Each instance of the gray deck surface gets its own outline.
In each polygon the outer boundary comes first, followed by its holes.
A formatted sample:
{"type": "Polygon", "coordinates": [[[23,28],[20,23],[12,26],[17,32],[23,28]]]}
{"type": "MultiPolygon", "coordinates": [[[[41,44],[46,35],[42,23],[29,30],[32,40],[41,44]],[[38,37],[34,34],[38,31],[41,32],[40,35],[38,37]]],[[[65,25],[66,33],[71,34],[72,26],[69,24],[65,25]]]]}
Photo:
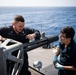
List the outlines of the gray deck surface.
{"type": "MultiPolygon", "coordinates": [[[[43,49],[42,47],[38,47],[40,48],[37,48],[33,50],[28,52],[29,61],[29,65],[33,67],[33,62],[36,61],[41,61],[43,65],[42,64],[42,69],[40,71],[46,75],[57,75],[57,69],[55,69],[53,65],[54,51],[55,49],[54,48],[48,49],[43,49]]],[[[41,75],[36,72],[32,70],[31,69],[32,73],[35,73],[32,75],[41,75]]]]}

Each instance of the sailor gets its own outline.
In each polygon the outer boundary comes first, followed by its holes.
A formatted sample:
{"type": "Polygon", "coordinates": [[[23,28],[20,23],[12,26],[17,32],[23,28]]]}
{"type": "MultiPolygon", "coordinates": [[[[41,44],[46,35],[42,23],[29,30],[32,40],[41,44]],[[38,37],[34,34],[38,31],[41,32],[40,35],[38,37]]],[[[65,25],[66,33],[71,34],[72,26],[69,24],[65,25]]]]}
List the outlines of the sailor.
{"type": "Polygon", "coordinates": [[[76,44],[73,38],[75,34],[75,31],[72,27],[68,26],[64,28],[60,31],[60,37],[59,35],[60,39],[60,43],[58,49],[57,47],[57,52],[56,53],[53,61],[55,68],[59,70],[58,73],[58,75],[76,75],[76,44]],[[60,60],[58,60],[58,57],[60,53],[60,60]]]}
{"type": "MultiPolygon", "coordinates": [[[[14,18],[13,22],[12,22],[12,26],[9,26],[9,27],[2,27],[2,28],[0,28],[0,34],[3,37],[3,40],[4,38],[9,38],[18,41],[24,44],[24,43],[28,43],[31,39],[35,38],[36,40],[39,40],[40,39],[40,32],[38,30],[35,29],[31,29],[26,27],[24,27],[24,24],[25,24],[25,20],[24,20],[23,16],[20,15],[17,15],[14,18]]],[[[20,75],[31,75],[31,72],[28,69],[29,64],[28,64],[28,56],[26,51],[24,51],[24,63],[22,69],[21,69],[20,75]]],[[[1,38],[2,39],[2,38],[1,38]]]]}

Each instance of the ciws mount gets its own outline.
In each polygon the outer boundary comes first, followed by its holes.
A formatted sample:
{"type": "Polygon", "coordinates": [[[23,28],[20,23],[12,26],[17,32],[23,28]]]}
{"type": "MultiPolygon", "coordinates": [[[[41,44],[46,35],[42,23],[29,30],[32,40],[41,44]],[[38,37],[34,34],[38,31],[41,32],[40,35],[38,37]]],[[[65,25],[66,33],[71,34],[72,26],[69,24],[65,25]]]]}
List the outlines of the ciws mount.
{"type": "Polygon", "coordinates": [[[23,44],[17,41],[11,39],[7,39],[3,41],[1,39],[0,44],[0,75],[19,75],[21,69],[24,61],[23,59],[24,57],[23,58],[24,51],[22,50],[25,50],[27,52],[39,47],[45,45],[47,45],[58,40],[58,36],[56,35],[52,35],[54,36],[46,37],[42,38],[42,39],[27,43],[28,44],[23,44]]]}

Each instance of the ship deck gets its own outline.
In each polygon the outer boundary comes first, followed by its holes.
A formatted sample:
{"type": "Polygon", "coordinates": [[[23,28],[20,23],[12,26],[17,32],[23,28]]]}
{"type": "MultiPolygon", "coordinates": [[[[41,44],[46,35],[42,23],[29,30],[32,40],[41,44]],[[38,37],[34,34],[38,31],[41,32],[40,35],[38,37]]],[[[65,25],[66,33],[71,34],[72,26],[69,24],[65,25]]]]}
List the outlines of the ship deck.
{"type": "MultiPolygon", "coordinates": [[[[29,62],[29,66],[33,67],[35,69],[33,66],[33,63],[36,61],[41,61],[42,63],[42,69],[39,71],[41,72],[45,75],[57,75],[57,69],[54,68],[53,62],[54,54],[56,50],[55,48],[45,49],[42,48],[42,47],[38,47],[40,48],[37,48],[28,52],[29,62]]],[[[31,71],[33,75],[43,75],[39,73],[30,68],[30,72],[31,71]]]]}

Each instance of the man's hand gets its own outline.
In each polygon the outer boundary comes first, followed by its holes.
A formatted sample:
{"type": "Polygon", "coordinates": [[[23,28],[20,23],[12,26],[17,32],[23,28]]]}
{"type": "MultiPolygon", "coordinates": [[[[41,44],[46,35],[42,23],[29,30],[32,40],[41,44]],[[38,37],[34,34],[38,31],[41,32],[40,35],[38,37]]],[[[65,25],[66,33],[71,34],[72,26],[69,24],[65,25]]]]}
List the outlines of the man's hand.
{"type": "Polygon", "coordinates": [[[0,40],[5,40],[7,38],[3,38],[0,34],[0,40]]]}
{"type": "Polygon", "coordinates": [[[36,37],[36,34],[32,33],[34,34],[29,34],[26,36],[26,40],[27,39],[31,40],[36,37]]]}
{"type": "Polygon", "coordinates": [[[61,70],[63,70],[63,65],[62,65],[57,62],[55,65],[55,68],[61,70]]]}

